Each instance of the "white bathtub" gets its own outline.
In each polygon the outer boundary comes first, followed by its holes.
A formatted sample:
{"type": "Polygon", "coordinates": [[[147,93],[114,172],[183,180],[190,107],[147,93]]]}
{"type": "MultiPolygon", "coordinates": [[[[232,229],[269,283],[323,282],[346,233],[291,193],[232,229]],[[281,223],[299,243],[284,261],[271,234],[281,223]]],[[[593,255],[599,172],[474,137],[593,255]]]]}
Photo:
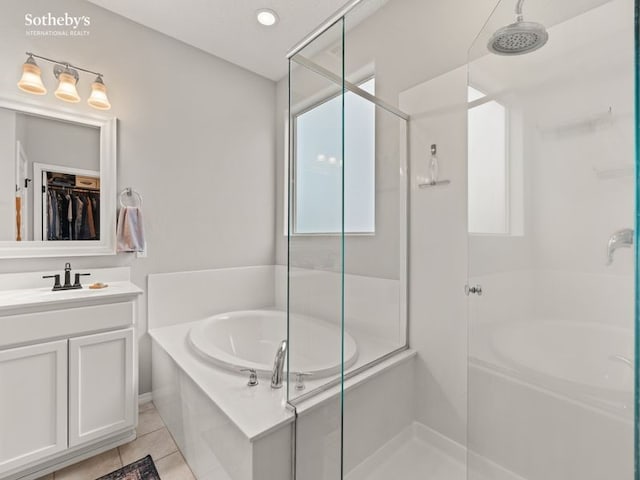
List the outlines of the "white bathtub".
{"type": "Polygon", "coordinates": [[[514,368],[532,379],[536,379],[548,384],[552,384],[564,391],[577,391],[598,397],[623,400],[633,393],[634,373],[632,362],[634,358],[633,331],[619,327],[596,323],[543,320],[520,322],[498,326],[491,334],[491,347],[503,363],[514,368]]]}
{"type": "MultiPolygon", "coordinates": [[[[220,314],[204,319],[192,328],[189,333],[189,343],[196,352],[218,366],[231,370],[238,371],[244,368],[253,368],[262,376],[271,376],[275,354],[282,340],[287,339],[287,323],[286,312],[274,310],[248,310],[220,314]]],[[[339,373],[341,369],[341,332],[338,326],[313,317],[293,314],[290,329],[290,344],[288,350],[291,373],[303,372],[312,374],[314,378],[327,376],[339,373]]],[[[357,359],[356,341],[345,331],[344,346],[345,370],[354,364],[357,359]]]]}

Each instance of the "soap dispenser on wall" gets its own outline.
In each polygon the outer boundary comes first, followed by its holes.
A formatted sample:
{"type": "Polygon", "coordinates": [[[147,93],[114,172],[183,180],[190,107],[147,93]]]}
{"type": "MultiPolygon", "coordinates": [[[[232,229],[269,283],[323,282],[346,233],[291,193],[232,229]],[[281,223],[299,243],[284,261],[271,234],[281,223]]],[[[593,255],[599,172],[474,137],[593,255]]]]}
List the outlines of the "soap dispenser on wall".
{"type": "Polygon", "coordinates": [[[439,167],[437,155],[437,144],[432,144],[430,148],[431,155],[430,155],[428,167],[428,181],[432,184],[436,184],[438,180],[439,171],[439,167]]]}
{"type": "Polygon", "coordinates": [[[428,170],[426,178],[419,178],[420,181],[424,180],[424,182],[418,184],[418,188],[423,188],[441,185],[445,185],[450,183],[450,180],[439,180],[439,162],[437,154],[437,145],[433,143],[430,147],[430,155],[428,159],[428,170]]]}

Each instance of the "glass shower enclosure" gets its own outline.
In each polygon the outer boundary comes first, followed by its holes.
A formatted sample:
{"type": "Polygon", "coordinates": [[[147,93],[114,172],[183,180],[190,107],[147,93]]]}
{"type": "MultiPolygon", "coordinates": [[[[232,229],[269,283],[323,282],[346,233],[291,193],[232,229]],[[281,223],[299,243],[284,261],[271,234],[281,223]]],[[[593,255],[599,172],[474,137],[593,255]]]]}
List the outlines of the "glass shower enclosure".
{"type": "MultiPolygon", "coordinates": [[[[292,478],[307,480],[378,480],[384,476],[359,467],[365,454],[361,439],[379,434],[397,415],[406,414],[437,443],[404,458],[413,476],[396,477],[461,480],[638,480],[637,331],[638,291],[637,280],[637,6],[633,0],[502,0],[485,2],[485,14],[470,32],[459,27],[474,23],[449,11],[449,3],[406,0],[353,0],[289,53],[285,189],[287,265],[280,269],[288,315],[287,402],[296,412],[292,478]],[[375,410],[373,399],[348,395],[353,382],[379,364],[413,350],[417,366],[401,399],[397,391],[397,409],[375,410]],[[449,28],[468,39],[463,48],[458,34],[444,48],[462,52],[459,63],[447,59],[413,17],[430,12],[437,21],[461,21],[449,28]],[[440,155],[439,144],[428,150],[436,136],[445,144],[444,173],[455,176],[450,185],[430,160],[440,155]],[[455,254],[441,253],[452,266],[426,263],[425,248],[451,249],[455,254]],[[421,298],[426,284],[444,298],[429,297],[435,308],[421,298]],[[409,270],[421,283],[409,291],[409,270]],[[323,409],[312,421],[304,412],[323,409]]],[[[469,2],[468,8],[478,13],[481,2],[469,2]]]]}
{"type": "Polygon", "coordinates": [[[540,0],[521,2],[501,0],[470,49],[468,71],[468,175],[469,283],[483,293],[469,295],[468,408],[468,480],[484,479],[488,462],[500,465],[506,477],[544,480],[634,478],[634,390],[635,266],[633,245],[636,215],[634,26],[634,0],[548,2],[540,0]],[[513,23],[519,6],[525,22],[539,22],[549,36],[546,45],[529,53],[514,55],[491,53],[502,27],[513,23]]]}

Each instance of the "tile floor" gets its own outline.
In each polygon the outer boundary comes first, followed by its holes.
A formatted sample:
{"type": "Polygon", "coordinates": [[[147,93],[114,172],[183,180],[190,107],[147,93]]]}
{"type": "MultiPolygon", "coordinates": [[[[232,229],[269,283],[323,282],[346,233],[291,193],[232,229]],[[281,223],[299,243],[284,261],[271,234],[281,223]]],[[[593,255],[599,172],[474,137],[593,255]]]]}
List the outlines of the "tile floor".
{"type": "Polygon", "coordinates": [[[43,477],[39,480],[94,480],[121,467],[150,454],[153,459],[159,474],[162,480],[196,480],[164,424],[153,403],[149,402],[139,407],[139,421],[137,429],[137,438],[133,441],[43,477]]]}

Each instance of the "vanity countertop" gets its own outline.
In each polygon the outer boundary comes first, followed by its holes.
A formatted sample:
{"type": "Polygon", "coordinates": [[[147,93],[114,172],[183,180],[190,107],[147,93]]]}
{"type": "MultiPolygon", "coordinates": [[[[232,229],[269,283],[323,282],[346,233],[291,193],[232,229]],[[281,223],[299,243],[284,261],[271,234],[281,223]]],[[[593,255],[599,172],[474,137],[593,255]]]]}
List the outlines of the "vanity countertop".
{"type": "Polygon", "coordinates": [[[103,331],[129,328],[135,326],[137,313],[137,298],[144,292],[130,281],[130,271],[128,267],[99,269],[87,269],[91,274],[91,282],[87,281],[82,289],[52,291],[53,279],[42,279],[42,275],[52,272],[30,272],[6,274],[0,274],[0,349],[12,348],[53,339],[77,337],[103,331]],[[108,287],[100,289],[89,289],[88,285],[95,282],[106,283],[108,287]]]}
{"type": "Polygon", "coordinates": [[[17,309],[27,309],[37,307],[54,307],[58,305],[67,308],[75,304],[80,305],[112,300],[116,300],[120,297],[131,297],[142,294],[142,290],[129,281],[116,281],[109,282],[107,288],[97,289],[91,289],[85,286],[81,289],[70,290],[52,291],[51,287],[27,288],[8,290],[0,290],[0,314],[7,313],[12,313],[17,309]]]}
{"type": "Polygon", "coordinates": [[[4,274],[0,274],[0,315],[11,315],[28,312],[52,310],[104,303],[112,303],[136,297],[144,292],[130,281],[130,269],[126,267],[114,267],[116,268],[84,269],[80,271],[91,273],[91,277],[85,277],[84,284],[82,289],[52,291],[53,279],[43,279],[43,275],[49,275],[64,272],[28,272],[4,274]],[[90,289],[89,285],[95,282],[101,282],[108,285],[105,289],[90,289]]]}

